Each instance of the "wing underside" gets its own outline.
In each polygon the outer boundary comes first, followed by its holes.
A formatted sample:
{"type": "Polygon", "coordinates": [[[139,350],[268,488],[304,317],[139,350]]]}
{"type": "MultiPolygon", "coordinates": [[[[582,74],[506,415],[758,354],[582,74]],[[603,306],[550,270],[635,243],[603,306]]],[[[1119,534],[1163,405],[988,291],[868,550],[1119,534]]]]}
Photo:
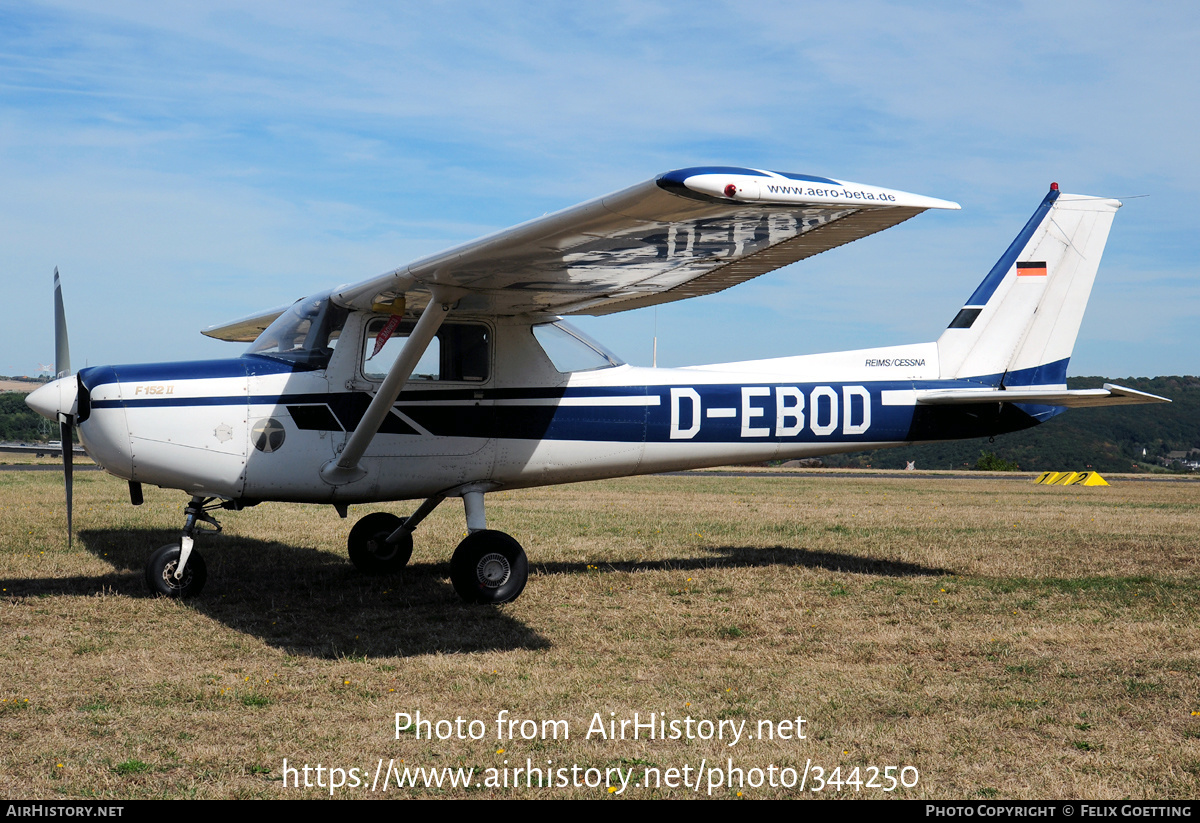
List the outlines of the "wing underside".
{"type": "Polygon", "coordinates": [[[233,342],[252,342],[275,320],[287,310],[287,305],[254,314],[232,321],[203,329],[201,333],[212,338],[233,342]]]}
{"type": "Polygon", "coordinates": [[[893,226],[928,208],[959,208],[955,203],[830,179],[735,168],[699,168],[670,172],[655,179],[455,248],[334,293],[337,303],[360,309],[404,294],[411,306],[420,306],[434,285],[456,290],[460,310],[496,314],[550,313],[599,315],[718,292],[759,275],[893,226]]]}

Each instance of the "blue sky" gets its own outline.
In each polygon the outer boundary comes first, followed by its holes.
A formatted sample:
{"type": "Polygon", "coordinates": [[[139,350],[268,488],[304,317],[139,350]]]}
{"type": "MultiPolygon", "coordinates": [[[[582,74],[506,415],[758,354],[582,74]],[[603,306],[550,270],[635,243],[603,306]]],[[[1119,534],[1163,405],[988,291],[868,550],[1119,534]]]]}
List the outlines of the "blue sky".
{"type": "Polygon", "coordinates": [[[1200,183],[1200,7],[1187,3],[1126,4],[1113,2],[1019,3],[475,3],[471,4],[0,2],[0,264],[8,310],[0,373],[31,374],[53,359],[51,274],[61,268],[75,365],[234,356],[241,346],[203,339],[198,329],[373,275],[478,236],[683,166],[726,164],[826,175],[959,201],[964,211],[924,214],[900,227],[714,296],[578,323],[631,362],[648,365],[656,327],[660,365],[681,365],[934,340],[1056,180],[1068,192],[1124,197],[1069,372],[1117,377],[1200,373],[1200,232],[1196,231],[1200,183]]]}

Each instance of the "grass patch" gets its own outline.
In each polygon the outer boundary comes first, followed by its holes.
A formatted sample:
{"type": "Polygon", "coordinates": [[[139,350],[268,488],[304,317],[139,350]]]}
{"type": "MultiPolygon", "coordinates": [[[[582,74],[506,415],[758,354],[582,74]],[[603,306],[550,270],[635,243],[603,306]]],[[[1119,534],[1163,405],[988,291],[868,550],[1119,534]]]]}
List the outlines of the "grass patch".
{"type": "Polygon", "coordinates": [[[125,776],[145,773],[151,771],[150,765],[138,759],[130,759],[117,764],[113,769],[117,774],[125,776]]]}
{"type": "Polygon", "coordinates": [[[243,706],[252,707],[263,707],[271,705],[272,701],[269,697],[260,693],[253,691],[250,691],[239,694],[238,698],[243,706]]]}

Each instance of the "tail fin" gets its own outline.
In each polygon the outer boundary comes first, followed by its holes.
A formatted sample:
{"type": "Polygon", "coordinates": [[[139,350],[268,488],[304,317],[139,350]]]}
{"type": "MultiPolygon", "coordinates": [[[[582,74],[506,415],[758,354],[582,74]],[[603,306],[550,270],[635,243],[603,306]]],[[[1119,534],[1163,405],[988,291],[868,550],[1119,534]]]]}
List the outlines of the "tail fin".
{"type": "Polygon", "coordinates": [[[976,379],[986,385],[1009,388],[1059,386],[1065,388],[1066,369],[1119,201],[1059,193],[1054,183],[1032,217],[937,341],[942,378],[976,379]]]}

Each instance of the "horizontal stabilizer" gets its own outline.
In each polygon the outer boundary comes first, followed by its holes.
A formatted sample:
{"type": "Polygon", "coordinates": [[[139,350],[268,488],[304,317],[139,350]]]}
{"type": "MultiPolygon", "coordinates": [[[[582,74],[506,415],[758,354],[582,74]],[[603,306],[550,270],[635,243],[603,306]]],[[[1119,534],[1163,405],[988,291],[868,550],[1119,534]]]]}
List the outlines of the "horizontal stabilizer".
{"type": "Polygon", "coordinates": [[[1019,390],[975,389],[933,391],[925,393],[918,392],[916,398],[917,405],[942,405],[975,404],[993,402],[1060,406],[1075,408],[1172,402],[1166,398],[1128,388],[1106,383],[1103,388],[1097,389],[1049,391],[1043,390],[1019,390]]]}

